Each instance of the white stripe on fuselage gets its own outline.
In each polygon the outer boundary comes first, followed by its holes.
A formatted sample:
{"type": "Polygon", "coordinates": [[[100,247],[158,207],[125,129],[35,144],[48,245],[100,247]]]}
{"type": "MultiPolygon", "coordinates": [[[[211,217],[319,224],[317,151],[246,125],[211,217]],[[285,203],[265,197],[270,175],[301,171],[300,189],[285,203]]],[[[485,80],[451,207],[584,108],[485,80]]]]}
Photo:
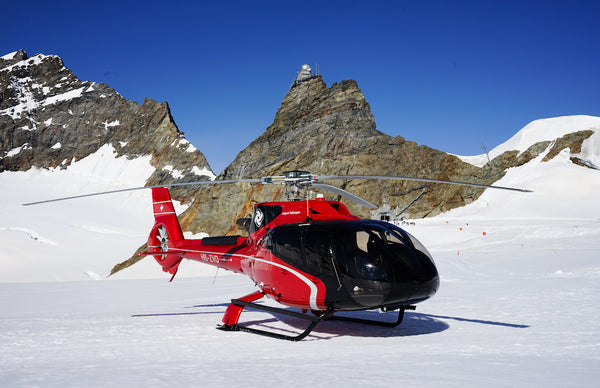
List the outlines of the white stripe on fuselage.
{"type": "Polygon", "coordinates": [[[306,284],[307,284],[310,289],[310,294],[309,301],[310,307],[314,310],[319,310],[316,303],[317,291],[318,291],[316,285],[305,276],[300,273],[294,269],[287,267],[283,265],[262,259],[254,258],[254,260],[258,261],[278,267],[286,270],[292,273],[296,276],[306,284]]]}
{"type": "MultiPolygon", "coordinates": [[[[314,310],[320,310],[317,305],[317,294],[318,290],[316,285],[305,276],[293,268],[281,264],[266,260],[250,256],[234,253],[228,254],[232,256],[237,256],[242,258],[246,258],[250,259],[275,266],[286,270],[293,274],[306,284],[310,289],[309,306],[314,310]]],[[[215,254],[219,254],[223,255],[228,253],[219,253],[211,251],[203,251],[181,248],[175,248],[181,251],[194,253],[215,254]]]]}

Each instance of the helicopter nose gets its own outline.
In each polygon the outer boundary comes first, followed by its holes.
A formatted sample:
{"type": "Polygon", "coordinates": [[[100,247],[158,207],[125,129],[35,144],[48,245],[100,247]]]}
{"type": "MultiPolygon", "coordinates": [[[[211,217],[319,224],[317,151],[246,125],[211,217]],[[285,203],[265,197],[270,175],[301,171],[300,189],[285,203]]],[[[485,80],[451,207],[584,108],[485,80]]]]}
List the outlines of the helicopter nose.
{"type": "Polygon", "coordinates": [[[393,279],[391,289],[386,302],[391,304],[398,303],[404,303],[408,304],[417,303],[433,296],[439,288],[439,277],[437,269],[429,253],[424,248],[421,251],[417,245],[414,250],[408,247],[404,249],[395,252],[392,268],[393,279]]]}
{"type": "Polygon", "coordinates": [[[360,275],[347,280],[345,286],[355,302],[364,307],[403,305],[415,303],[428,299],[436,293],[439,287],[439,276],[436,268],[430,256],[426,252],[404,245],[386,253],[385,258],[381,266],[369,264],[361,266],[360,275]]]}

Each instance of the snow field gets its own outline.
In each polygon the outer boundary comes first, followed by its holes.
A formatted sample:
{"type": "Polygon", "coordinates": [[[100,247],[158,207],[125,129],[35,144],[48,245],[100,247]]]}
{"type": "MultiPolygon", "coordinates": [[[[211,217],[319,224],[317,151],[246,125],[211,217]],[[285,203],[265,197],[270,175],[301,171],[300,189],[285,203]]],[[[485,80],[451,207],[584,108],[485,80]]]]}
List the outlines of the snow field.
{"type": "MultiPolygon", "coordinates": [[[[600,270],[596,254],[600,247],[597,238],[592,245],[585,235],[562,238],[560,246],[544,250],[542,241],[534,239],[522,247],[509,233],[501,234],[505,226],[483,225],[491,232],[484,247],[463,248],[461,240],[447,243],[446,249],[431,249],[442,276],[441,289],[433,299],[418,305],[417,311],[406,313],[405,321],[394,329],[341,322],[324,322],[303,342],[293,343],[242,333],[215,330],[229,301],[255,290],[248,278],[240,275],[190,278],[178,277],[171,283],[162,279],[0,284],[2,317],[0,336],[0,362],[3,366],[0,376],[7,386],[80,386],[133,385],[164,386],[172,384],[214,386],[232,384],[238,386],[274,385],[299,386],[328,386],[334,372],[336,383],[352,386],[508,386],[592,386],[599,376],[600,348],[597,306],[600,301],[598,281],[600,270]]],[[[249,311],[242,314],[242,322],[259,328],[301,331],[307,323],[291,318],[276,318],[268,313],[249,311]]],[[[454,229],[454,225],[441,223],[411,226],[411,232],[425,240],[442,230],[454,229]]],[[[358,312],[358,316],[390,320],[390,315],[376,312],[358,312]]],[[[523,235],[530,225],[515,226],[516,236],[523,235]]],[[[600,225],[589,227],[598,235],[600,225]]]]}

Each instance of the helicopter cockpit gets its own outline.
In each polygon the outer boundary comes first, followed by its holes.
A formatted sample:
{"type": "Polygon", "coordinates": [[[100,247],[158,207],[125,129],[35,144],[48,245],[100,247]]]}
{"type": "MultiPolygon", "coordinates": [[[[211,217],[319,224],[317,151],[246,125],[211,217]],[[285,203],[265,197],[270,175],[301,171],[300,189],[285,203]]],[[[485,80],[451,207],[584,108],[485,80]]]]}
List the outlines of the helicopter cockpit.
{"type": "Polygon", "coordinates": [[[439,285],[438,274],[430,254],[417,240],[405,231],[389,223],[369,220],[360,221],[328,221],[300,224],[287,224],[274,228],[265,238],[265,246],[270,249],[275,256],[301,270],[317,275],[327,286],[326,302],[337,308],[354,308],[377,307],[408,303],[426,299],[435,294],[439,285]]]}

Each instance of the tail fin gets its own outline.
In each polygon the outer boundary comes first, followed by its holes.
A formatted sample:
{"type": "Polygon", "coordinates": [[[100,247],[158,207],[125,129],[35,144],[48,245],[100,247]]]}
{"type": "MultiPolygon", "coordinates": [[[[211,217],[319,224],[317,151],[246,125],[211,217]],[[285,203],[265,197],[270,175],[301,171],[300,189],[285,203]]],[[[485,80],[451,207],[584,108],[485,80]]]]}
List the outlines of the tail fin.
{"type": "Polygon", "coordinates": [[[168,272],[174,275],[176,273],[183,256],[183,252],[177,252],[177,248],[180,242],[184,239],[182,231],[174,209],[168,189],[163,187],[152,188],[153,209],[154,213],[155,223],[148,238],[148,248],[150,252],[159,254],[153,255],[157,262],[163,267],[163,271],[168,272]]]}

